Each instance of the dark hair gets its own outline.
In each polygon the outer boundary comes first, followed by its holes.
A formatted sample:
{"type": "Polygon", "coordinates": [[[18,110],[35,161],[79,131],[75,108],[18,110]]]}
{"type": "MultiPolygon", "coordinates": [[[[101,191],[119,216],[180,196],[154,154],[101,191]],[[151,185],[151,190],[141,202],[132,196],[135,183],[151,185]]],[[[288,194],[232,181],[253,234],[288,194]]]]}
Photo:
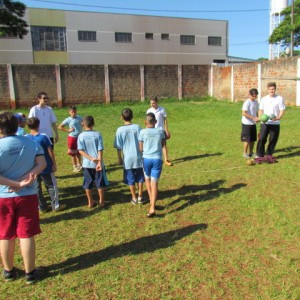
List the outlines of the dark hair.
{"type": "Polygon", "coordinates": [[[42,96],[46,95],[44,96],[48,96],[47,93],[42,91],[43,92],[39,92],[37,96],[37,99],[41,99],[42,97],[42,96]]]}
{"type": "Polygon", "coordinates": [[[35,117],[30,117],[32,118],[28,118],[26,122],[27,125],[29,129],[33,130],[37,130],[39,129],[40,121],[39,119],[35,117]]]}
{"type": "Polygon", "coordinates": [[[94,126],[95,124],[93,116],[86,116],[83,118],[83,122],[86,127],[90,128],[94,126]]]}
{"type": "Polygon", "coordinates": [[[146,116],[146,122],[150,124],[155,124],[156,120],[155,115],[152,113],[147,113],[146,116]]]}
{"type": "Polygon", "coordinates": [[[270,82],[267,84],[267,88],[274,87],[275,87],[276,90],[276,83],[274,82],[270,82]]]}
{"type": "Polygon", "coordinates": [[[254,95],[258,95],[258,90],[255,88],[251,89],[250,89],[249,93],[252,97],[254,95]]]}
{"type": "Polygon", "coordinates": [[[131,121],[133,117],[133,113],[131,109],[127,108],[126,108],[122,110],[122,117],[124,121],[131,121]]]}
{"type": "Polygon", "coordinates": [[[158,97],[156,96],[152,98],[151,97],[151,101],[159,102],[158,101],[158,97]]]}
{"type": "Polygon", "coordinates": [[[7,112],[0,112],[0,129],[4,135],[13,135],[17,132],[18,128],[18,121],[16,117],[11,112],[7,112]]]}
{"type": "Polygon", "coordinates": [[[69,110],[77,111],[77,109],[75,105],[71,105],[70,107],[69,105],[69,110]]]}

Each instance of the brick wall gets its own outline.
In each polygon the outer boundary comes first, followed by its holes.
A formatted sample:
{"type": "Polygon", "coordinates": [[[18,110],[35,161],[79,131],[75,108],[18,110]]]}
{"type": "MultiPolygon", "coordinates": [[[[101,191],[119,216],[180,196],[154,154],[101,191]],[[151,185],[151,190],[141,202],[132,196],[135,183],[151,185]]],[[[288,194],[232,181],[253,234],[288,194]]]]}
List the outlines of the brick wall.
{"type": "Polygon", "coordinates": [[[222,99],[231,99],[231,67],[224,67],[220,68],[215,66],[213,66],[213,95],[215,98],[222,99]]]}
{"type": "Polygon", "coordinates": [[[85,103],[89,104],[92,103],[101,103],[105,102],[105,87],[104,70],[104,66],[100,65],[64,65],[60,67],[62,87],[62,94],[63,106],[68,106],[72,104],[76,104],[85,103]]]}
{"type": "Polygon", "coordinates": [[[9,83],[7,73],[7,66],[5,65],[0,65],[0,108],[5,109],[9,109],[10,107],[10,102],[9,87],[9,83]]]}
{"type": "Polygon", "coordinates": [[[166,98],[169,97],[173,97],[178,98],[178,65],[154,65],[150,66],[146,64],[144,70],[145,78],[145,98],[149,99],[155,96],[166,98]]]}
{"type": "Polygon", "coordinates": [[[208,86],[209,70],[209,66],[205,65],[199,65],[195,66],[187,65],[183,65],[182,68],[182,94],[183,98],[189,98],[197,96],[204,96],[208,95],[208,86]]]}

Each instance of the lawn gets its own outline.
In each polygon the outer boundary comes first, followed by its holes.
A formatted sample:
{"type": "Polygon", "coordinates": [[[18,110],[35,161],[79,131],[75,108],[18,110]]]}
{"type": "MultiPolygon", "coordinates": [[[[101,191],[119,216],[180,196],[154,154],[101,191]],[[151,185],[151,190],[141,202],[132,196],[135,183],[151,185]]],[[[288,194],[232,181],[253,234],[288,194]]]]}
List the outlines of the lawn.
{"type": "MultiPolygon", "coordinates": [[[[87,201],[82,186],[82,174],[73,173],[70,159],[66,153],[66,134],[60,131],[60,140],[55,149],[58,166],[57,176],[61,202],[67,204],[67,210],[56,213],[50,212],[41,216],[42,233],[37,238],[37,265],[46,266],[47,272],[45,278],[34,286],[25,286],[22,261],[18,247],[15,261],[21,277],[11,283],[0,283],[0,299],[300,299],[300,240],[300,212],[299,208],[300,172],[300,149],[299,108],[289,107],[281,123],[281,133],[275,154],[279,163],[247,166],[242,154],[240,135],[241,103],[233,103],[208,99],[184,101],[166,99],[160,103],[166,108],[172,137],[168,142],[170,158],[174,163],[173,167],[165,166],[160,180],[157,207],[158,217],[153,219],[146,218],[148,204],[135,206],[130,203],[129,188],[122,183],[122,167],[117,164],[117,154],[112,145],[116,128],[122,125],[119,115],[124,107],[131,107],[134,113],[134,122],[144,127],[143,120],[148,103],[133,103],[77,107],[80,116],[91,115],[95,117],[96,127],[103,135],[105,147],[104,158],[110,183],[105,195],[108,206],[105,210],[97,208],[91,210],[86,207],[87,201]]],[[[66,109],[54,109],[60,123],[68,114],[66,109]]]]}

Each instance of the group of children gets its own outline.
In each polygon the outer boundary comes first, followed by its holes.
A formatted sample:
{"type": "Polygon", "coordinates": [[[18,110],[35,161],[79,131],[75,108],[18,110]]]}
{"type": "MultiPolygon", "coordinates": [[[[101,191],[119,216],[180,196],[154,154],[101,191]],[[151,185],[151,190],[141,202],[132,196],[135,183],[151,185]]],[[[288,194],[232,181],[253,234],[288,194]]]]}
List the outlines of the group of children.
{"type": "Polygon", "coordinates": [[[257,163],[267,162],[272,163],[276,162],[276,159],[272,156],[279,137],[280,129],[280,120],[284,114],[285,110],[285,106],[283,98],[279,95],[276,94],[276,82],[269,82],[267,85],[268,91],[268,95],[262,98],[259,104],[257,103],[258,90],[254,88],[249,91],[249,98],[243,103],[242,110],[242,125],[241,140],[243,143],[243,157],[247,159],[253,159],[257,163]],[[260,127],[260,131],[258,135],[258,141],[256,151],[254,154],[254,145],[257,140],[257,131],[256,124],[260,122],[260,118],[264,113],[270,118],[265,122],[261,122],[260,127]],[[268,137],[269,135],[269,141],[266,151],[265,147],[268,137]]]}

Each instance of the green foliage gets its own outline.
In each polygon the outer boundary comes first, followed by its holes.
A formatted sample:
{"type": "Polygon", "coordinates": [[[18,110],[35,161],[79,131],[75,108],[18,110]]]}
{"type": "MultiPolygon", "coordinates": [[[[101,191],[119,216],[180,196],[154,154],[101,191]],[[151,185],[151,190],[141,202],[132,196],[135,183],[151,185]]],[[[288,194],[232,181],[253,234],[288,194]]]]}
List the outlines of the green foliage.
{"type": "Polygon", "coordinates": [[[2,0],[3,4],[0,8],[0,36],[7,36],[12,37],[17,36],[22,39],[24,35],[28,34],[28,23],[21,18],[25,16],[24,15],[26,10],[26,6],[22,3],[18,1],[2,0]]]}
{"type": "Polygon", "coordinates": [[[285,16],[283,20],[279,25],[277,28],[275,28],[273,32],[269,38],[269,42],[270,44],[274,44],[282,41],[283,43],[284,44],[289,45],[291,42],[291,33],[293,30],[294,34],[294,45],[296,46],[300,45],[300,0],[296,0],[294,3],[294,23],[292,28],[291,21],[291,6],[287,7],[286,9],[281,12],[281,15],[285,16]]]}

